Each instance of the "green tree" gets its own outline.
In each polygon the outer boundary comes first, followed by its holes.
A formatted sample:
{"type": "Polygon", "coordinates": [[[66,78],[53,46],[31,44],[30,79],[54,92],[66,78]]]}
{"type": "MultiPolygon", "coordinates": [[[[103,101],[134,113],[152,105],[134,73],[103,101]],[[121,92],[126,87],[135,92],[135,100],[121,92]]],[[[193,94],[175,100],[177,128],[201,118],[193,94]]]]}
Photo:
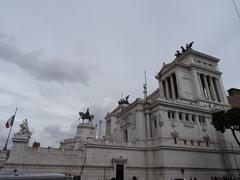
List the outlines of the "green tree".
{"type": "Polygon", "coordinates": [[[214,126],[216,130],[221,132],[224,133],[227,129],[231,130],[232,133],[234,138],[239,146],[240,146],[240,142],[237,137],[236,134],[237,131],[240,132],[240,108],[236,107],[238,108],[233,108],[227,111],[222,111],[214,112],[212,115],[212,122],[211,122],[213,126],[214,126]]]}

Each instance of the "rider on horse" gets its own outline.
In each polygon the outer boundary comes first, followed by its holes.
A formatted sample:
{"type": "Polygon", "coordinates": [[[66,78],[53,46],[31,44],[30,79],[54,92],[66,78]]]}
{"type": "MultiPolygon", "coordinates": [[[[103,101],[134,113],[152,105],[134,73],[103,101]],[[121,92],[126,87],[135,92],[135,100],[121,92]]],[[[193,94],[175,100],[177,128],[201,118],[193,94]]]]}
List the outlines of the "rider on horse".
{"type": "Polygon", "coordinates": [[[89,113],[89,109],[88,107],[86,113],[80,112],[79,111],[80,118],[78,119],[82,118],[84,124],[84,119],[88,119],[89,120],[88,123],[92,123],[92,121],[94,117],[94,115],[92,115],[89,113]]]}

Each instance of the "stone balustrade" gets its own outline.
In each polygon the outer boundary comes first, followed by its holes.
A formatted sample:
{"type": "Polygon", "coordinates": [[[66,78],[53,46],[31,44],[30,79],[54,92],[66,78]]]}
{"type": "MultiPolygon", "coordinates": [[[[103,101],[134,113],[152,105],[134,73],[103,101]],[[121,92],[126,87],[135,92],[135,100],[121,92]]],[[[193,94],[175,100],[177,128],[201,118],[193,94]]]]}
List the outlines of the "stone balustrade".
{"type": "Polygon", "coordinates": [[[131,142],[127,142],[114,140],[98,139],[89,139],[91,138],[87,139],[87,144],[105,145],[110,145],[130,147],[140,147],[144,145],[142,143],[137,141],[131,142]]]}

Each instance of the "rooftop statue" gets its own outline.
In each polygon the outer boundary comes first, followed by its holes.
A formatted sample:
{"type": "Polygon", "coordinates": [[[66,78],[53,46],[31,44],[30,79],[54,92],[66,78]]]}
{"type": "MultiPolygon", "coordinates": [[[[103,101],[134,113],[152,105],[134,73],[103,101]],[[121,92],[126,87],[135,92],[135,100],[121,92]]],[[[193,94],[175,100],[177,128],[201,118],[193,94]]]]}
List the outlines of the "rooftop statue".
{"type": "Polygon", "coordinates": [[[89,113],[89,109],[88,107],[86,113],[80,112],[79,111],[80,118],[79,116],[79,120],[82,119],[83,121],[84,124],[84,119],[88,119],[88,123],[91,123],[92,125],[92,120],[94,119],[94,115],[92,115],[89,113]]]}
{"type": "Polygon", "coordinates": [[[28,120],[26,119],[24,120],[23,121],[21,125],[20,123],[20,128],[19,132],[16,133],[15,136],[16,137],[30,138],[31,134],[32,134],[29,130],[28,124],[28,120]]]}
{"type": "Polygon", "coordinates": [[[181,48],[182,52],[181,53],[178,51],[176,51],[175,55],[177,59],[180,55],[181,55],[185,53],[188,49],[191,49],[194,42],[190,42],[192,43],[186,44],[186,48],[185,49],[182,45],[181,48]]]}
{"type": "Polygon", "coordinates": [[[119,105],[124,104],[129,104],[128,98],[129,100],[129,95],[125,97],[127,98],[123,99],[123,98],[118,101],[118,103],[119,105]]]}

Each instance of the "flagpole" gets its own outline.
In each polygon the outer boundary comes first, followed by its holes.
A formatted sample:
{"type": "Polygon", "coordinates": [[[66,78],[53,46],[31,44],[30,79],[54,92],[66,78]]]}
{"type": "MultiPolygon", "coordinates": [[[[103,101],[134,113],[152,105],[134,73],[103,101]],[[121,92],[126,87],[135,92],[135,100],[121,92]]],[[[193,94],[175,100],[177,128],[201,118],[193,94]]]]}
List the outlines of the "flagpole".
{"type": "MultiPolygon", "coordinates": [[[[12,128],[12,124],[10,130],[11,131],[9,131],[6,143],[3,149],[3,151],[7,151],[7,147],[9,138],[11,133],[12,128]]],[[[17,112],[17,106],[14,114],[14,120],[17,112]]]]}

